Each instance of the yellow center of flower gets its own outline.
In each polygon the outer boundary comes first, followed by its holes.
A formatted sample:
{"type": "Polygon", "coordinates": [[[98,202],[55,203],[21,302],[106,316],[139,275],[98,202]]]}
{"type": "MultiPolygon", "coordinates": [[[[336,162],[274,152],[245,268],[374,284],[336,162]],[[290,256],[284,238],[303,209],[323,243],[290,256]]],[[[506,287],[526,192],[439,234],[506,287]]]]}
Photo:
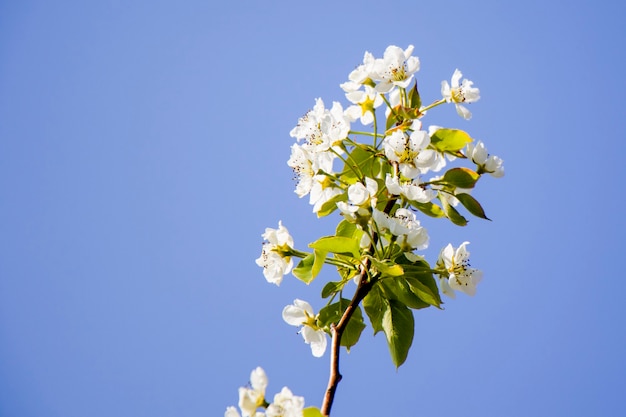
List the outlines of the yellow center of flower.
{"type": "Polygon", "coordinates": [[[451,92],[451,98],[453,102],[460,103],[465,101],[465,97],[462,87],[457,87],[459,88],[452,89],[451,92]]]}

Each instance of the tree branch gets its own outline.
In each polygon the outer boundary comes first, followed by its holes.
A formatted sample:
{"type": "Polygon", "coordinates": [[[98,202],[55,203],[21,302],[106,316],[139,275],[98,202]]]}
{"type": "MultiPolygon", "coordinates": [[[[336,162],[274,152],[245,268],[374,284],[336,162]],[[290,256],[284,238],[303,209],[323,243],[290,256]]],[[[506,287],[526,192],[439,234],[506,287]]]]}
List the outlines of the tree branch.
{"type": "Polygon", "coordinates": [[[331,346],[330,375],[322,406],[321,413],[325,416],[329,416],[337,387],[342,378],[339,369],[339,361],[341,342],[341,338],[346,327],[349,321],[357,307],[373,286],[373,282],[366,279],[367,275],[366,271],[369,265],[366,265],[360,275],[359,285],[350,303],[338,323],[331,326],[332,339],[331,346]]]}

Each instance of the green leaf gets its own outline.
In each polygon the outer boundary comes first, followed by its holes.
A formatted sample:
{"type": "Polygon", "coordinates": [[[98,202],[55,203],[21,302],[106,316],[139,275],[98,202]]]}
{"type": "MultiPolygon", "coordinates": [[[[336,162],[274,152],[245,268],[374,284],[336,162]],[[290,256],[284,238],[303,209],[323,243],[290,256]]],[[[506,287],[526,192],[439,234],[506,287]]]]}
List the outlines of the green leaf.
{"type": "Polygon", "coordinates": [[[412,344],[414,335],[414,319],[411,310],[405,305],[392,299],[389,303],[388,308],[384,313],[382,323],[383,330],[386,336],[391,357],[394,364],[397,368],[403,364],[408,356],[408,352],[412,344]]]}
{"type": "Polygon", "coordinates": [[[303,409],[303,417],[324,417],[319,409],[315,407],[308,407],[303,409]]]}
{"type": "Polygon", "coordinates": [[[432,274],[428,273],[408,274],[404,277],[412,293],[414,294],[427,304],[440,308],[441,304],[440,296],[432,274]],[[434,289],[430,286],[421,281],[429,280],[429,278],[433,280],[434,289]]]}
{"type": "Polygon", "coordinates": [[[419,93],[417,89],[417,82],[415,82],[414,86],[410,90],[408,95],[409,101],[409,106],[415,109],[419,109],[421,106],[421,99],[419,93]]]}
{"type": "Polygon", "coordinates": [[[372,257],[368,256],[374,267],[383,275],[391,276],[393,277],[397,276],[401,276],[404,272],[401,266],[397,264],[390,260],[380,261],[372,257]]]}
{"type": "Polygon", "coordinates": [[[292,274],[302,281],[308,284],[312,281],[314,277],[312,273],[313,266],[315,262],[315,254],[310,254],[302,259],[298,264],[292,271],[292,274]]]}
{"type": "Polygon", "coordinates": [[[342,201],[347,201],[347,193],[344,192],[335,196],[324,203],[320,209],[317,213],[318,218],[326,216],[330,214],[335,211],[337,207],[336,203],[342,201]]]}
{"type": "Polygon", "coordinates": [[[322,292],[321,294],[322,298],[326,298],[338,292],[345,286],[346,282],[342,281],[335,282],[331,281],[330,281],[323,287],[322,292]]]}
{"type": "Polygon", "coordinates": [[[423,213],[431,217],[438,218],[444,217],[446,215],[443,211],[439,206],[435,204],[430,202],[426,203],[421,203],[411,200],[410,203],[412,206],[419,210],[423,213]]]}
{"type": "Polygon", "coordinates": [[[472,214],[483,219],[490,220],[486,215],[482,207],[478,201],[474,197],[469,194],[465,193],[461,193],[454,195],[468,211],[472,214]]]}
{"type": "Polygon", "coordinates": [[[360,255],[360,239],[351,238],[340,236],[328,236],[320,238],[316,241],[309,244],[309,247],[317,250],[339,254],[348,254],[359,259],[360,255]]]}
{"type": "Polygon", "coordinates": [[[348,220],[343,220],[337,225],[336,232],[336,236],[341,236],[351,238],[353,237],[355,232],[357,229],[356,225],[347,221],[348,220]]]}
{"type": "Polygon", "coordinates": [[[384,313],[388,307],[388,302],[383,296],[379,280],[368,293],[363,300],[363,307],[370,320],[375,334],[383,330],[382,322],[384,313]]]}
{"type": "Polygon", "coordinates": [[[443,198],[440,198],[442,205],[444,211],[447,217],[456,225],[463,226],[467,225],[467,221],[453,206],[448,203],[447,199],[443,198]]]}
{"type": "Polygon", "coordinates": [[[308,285],[319,274],[324,264],[327,253],[321,250],[314,249],[314,253],[310,254],[301,260],[298,264],[292,271],[293,275],[308,285]]]}
{"type": "Polygon", "coordinates": [[[453,168],[447,171],[443,176],[442,180],[456,187],[463,188],[473,188],[475,184],[480,177],[480,175],[474,171],[470,169],[462,167],[457,168],[453,168]]]}
{"type": "Polygon", "coordinates": [[[435,131],[431,137],[431,145],[436,149],[442,152],[454,153],[464,148],[466,144],[472,142],[472,138],[465,132],[461,130],[441,128],[435,131]]]}
{"type": "MultiPolygon", "coordinates": [[[[341,340],[341,346],[344,346],[348,349],[357,343],[364,328],[366,327],[364,323],[361,308],[357,305],[343,333],[341,340]]],[[[325,307],[320,310],[318,318],[318,326],[323,327],[329,326],[332,324],[337,324],[343,315],[350,302],[350,300],[342,298],[339,302],[334,303],[325,307]]]]}
{"type": "Polygon", "coordinates": [[[393,278],[387,278],[380,281],[381,286],[387,299],[399,301],[410,308],[417,309],[427,308],[431,305],[424,301],[413,292],[405,277],[395,277],[393,278]]]}

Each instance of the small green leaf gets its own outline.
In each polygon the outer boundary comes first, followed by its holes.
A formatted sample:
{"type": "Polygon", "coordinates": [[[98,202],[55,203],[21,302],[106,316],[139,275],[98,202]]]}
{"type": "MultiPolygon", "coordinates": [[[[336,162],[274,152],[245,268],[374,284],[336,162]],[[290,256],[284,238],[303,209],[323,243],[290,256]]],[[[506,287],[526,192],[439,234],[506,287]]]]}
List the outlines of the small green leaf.
{"type": "Polygon", "coordinates": [[[310,254],[302,259],[298,264],[292,271],[292,274],[302,281],[308,284],[312,281],[314,277],[312,273],[313,266],[315,262],[315,254],[310,254]]]}
{"type": "Polygon", "coordinates": [[[370,320],[375,334],[383,330],[382,323],[384,313],[388,307],[388,303],[383,296],[379,280],[368,293],[363,300],[363,307],[370,320]]]}
{"type": "Polygon", "coordinates": [[[317,213],[318,218],[326,216],[330,214],[335,211],[337,207],[336,203],[342,201],[347,201],[347,193],[344,192],[335,196],[327,201],[322,205],[320,209],[317,213]]]}
{"type": "MultiPolygon", "coordinates": [[[[434,293],[433,290],[423,283],[421,281],[417,276],[412,276],[406,275],[405,278],[408,285],[411,290],[411,292],[418,296],[421,300],[430,305],[440,308],[441,300],[437,289],[434,293]]],[[[422,277],[422,274],[418,275],[422,277]]]]}
{"type": "Polygon", "coordinates": [[[439,206],[435,204],[430,202],[426,203],[421,203],[411,200],[410,203],[411,205],[425,214],[431,217],[438,218],[444,217],[446,215],[443,211],[439,206]]]}
{"type": "Polygon", "coordinates": [[[431,145],[436,149],[442,152],[454,153],[464,148],[466,144],[472,142],[472,138],[465,132],[461,130],[441,128],[435,131],[431,137],[431,145]]]}
{"type": "Polygon", "coordinates": [[[408,97],[409,97],[409,106],[415,109],[419,109],[421,106],[421,99],[419,93],[417,89],[417,82],[415,82],[414,87],[410,89],[408,97]]]}
{"type": "Polygon", "coordinates": [[[463,226],[467,225],[467,221],[453,206],[448,203],[447,199],[441,197],[442,206],[445,213],[448,218],[456,225],[463,226]]]}
{"type": "MultiPolygon", "coordinates": [[[[364,328],[366,327],[364,323],[361,308],[357,305],[343,333],[341,340],[341,346],[344,346],[348,349],[357,343],[364,328]]],[[[318,326],[323,327],[329,326],[332,324],[337,324],[343,315],[350,302],[350,300],[342,298],[339,302],[334,303],[325,307],[320,310],[318,318],[318,326]]]]}
{"type": "Polygon", "coordinates": [[[335,282],[331,281],[330,281],[323,287],[322,292],[321,294],[322,298],[326,298],[338,292],[344,287],[346,282],[342,281],[335,282]]]}
{"type": "Polygon", "coordinates": [[[404,363],[408,355],[409,350],[412,344],[414,335],[414,319],[411,310],[405,305],[392,299],[389,303],[388,308],[384,313],[382,323],[383,330],[386,336],[391,357],[396,369],[404,363]]]}
{"type": "Polygon", "coordinates": [[[419,297],[414,293],[404,277],[395,277],[381,280],[381,287],[387,299],[398,301],[412,309],[420,309],[429,307],[430,305],[419,297]]]}
{"type": "Polygon", "coordinates": [[[319,409],[315,407],[308,407],[303,409],[303,417],[324,417],[319,409]]]}
{"type": "Polygon", "coordinates": [[[324,264],[327,253],[318,249],[314,249],[314,253],[310,254],[301,260],[296,267],[292,270],[292,274],[302,281],[308,284],[319,274],[324,264]]]}
{"type": "Polygon", "coordinates": [[[480,175],[474,171],[470,169],[463,167],[459,167],[457,168],[453,168],[447,171],[443,176],[442,180],[456,187],[463,188],[473,188],[480,177],[480,175]]]}
{"type": "Polygon", "coordinates": [[[381,274],[394,277],[397,276],[401,276],[404,272],[401,266],[397,264],[390,260],[380,261],[372,257],[368,257],[372,263],[372,264],[381,274]]]}
{"type": "Polygon", "coordinates": [[[482,207],[478,201],[474,197],[469,194],[465,193],[461,193],[454,195],[468,211],[472,214],[483,219],[490,220],[486,215],[482,207]]]}
{"type": "Polygon", "coordinates": [[[321,251],[329,252],[339,254],[348,254],[359,259],[360,255],[360,239],[351,238],[340,236],[327,236],[321,238],[316,241],[309,244],[309,248],[317,249],[321,251]]]}
{"type": "Polygon", "coordinates": [[[336,236],[341,236],[351,238],[353,237],[355,232],[357,229],[356,225],[347,221],[348,220],[343,220],[337,225],[336,232],[336,236]]]}

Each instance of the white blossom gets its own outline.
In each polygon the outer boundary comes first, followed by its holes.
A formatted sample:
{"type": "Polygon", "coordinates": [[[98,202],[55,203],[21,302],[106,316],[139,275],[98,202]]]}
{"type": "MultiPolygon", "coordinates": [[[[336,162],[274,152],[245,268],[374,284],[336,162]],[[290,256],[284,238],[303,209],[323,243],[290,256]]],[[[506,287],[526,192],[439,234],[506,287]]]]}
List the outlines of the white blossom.
{"type": "Polygon", "coordinates": [[[441,94],[446,101],[455,103],[457,113],[462,117],[467,120],[471,118],[471,112],[459,103],[471,103],[477,101],[480,97],[480,92],[478,88],[472,86],[474,82],[465,79],[459,84],[462,74],[460,70],[456,69],[451,78],[451,84],[444,80],[441,87],[441,94]]]}
{"type": "Polygon", "coordinates": [[[290,135],[298,140],[305,140],[307,144],[311,145],[316,152],[328,150],[346,138],[350,128],[350,122],[344,115],[344,110],[339,102],[333,102],[333,106],[330,110],[325,108],[322,99],[318,98],[313,109],[308,112],[302,117],[298,121],[297,125],[291,130],[290,135]]]}
{"type": "Polygon", "coordinates": [[[300,396],[295,396],[286,386],[281,391],[275,395],[273,403],[268,406],[266,410],[266,417],[303,417],[304,402],[304,398],[300,396]]]}
{"type": "Polygon", "coordinates": [[[294,245],[293,239],[286,228],[283,226],[280,220],[278,229],[266,228],[265,232],[261,236],[267,241],[263,243],[261,256],[255,260],[258,266],[263,267],[263,274],[268,282],[278,285],[282,282],[283,276],[289,273],[293,266],[293,262],[290,257],[284,257],[275,251],[275,248],[287,246],[292,248],[294,245]]]}
{"type": "Polygon", "coordinates": [[[469,258],[470,254],[466,247],[470,242],[464,242],[455,250],[453,246],[449,244],[441,251],[437,262],[437,266],[445,269],[448,273],[448,277],[439,275],[443,293],[453,298],[455,295],[453,290],[461,291],[471,296],[475,295],[477,285],[481,280],[484,272],[470,267],[469,258]]]}
{"type": "Polygon", "coordinates": [[[428,203],[438,194],[433,190],[425,187],[418,178],[406,181],[401,181],[399,177],[393,177],[389,174],[387,174],[385,184],[389,192],[394,195],[401,195],[412,201],[415,201],[421,203],[428,203]]]}
{"type": "Polygon", "coordinates": [[[311,306],[308,302],[299,299],[295,299],[293,305],[286,306],[283,310],[282,316],[284,321],[293,326],[302,326],[300,332],[304,339],[305,343],[310,344],[313,356],[320,357],[324,354],[327,346],[327,340],[326,333],[316,325],[314,312],[311,306]]]}
{"type": "Polygon", "coordinates": [[[376,86],[376,90],[382,93],[389,92],[395,86],[403,88],[407,88],[414,78],[413,74],[419,70],[420,66],[419,58],[411,56],[414,48],[412,44],[404,50],[398,46],[391,45],[386,48],[382,59],[377,59],[374,64],[375,81],[380,81],[376,86]]]}
{"type": "Polygon", "coordinates": [[[428,172],[435,161],[436,156],[436,152],[430,149],[426,149],[430,143],[430,137],[426,131],[419,130],[421,123],[416,122],[413,124],[418,124],[417,128],[409,135],[399,130],[395,130],[391,135],[385,137],[383,144],[385,155],[390,161],[399,163],[399,169],[403,176],[411,179],[417,177],[420,173],[424,173],[428,172]]]}
{"type": "Polygon", "coordinates": [[[291,146],[291,155],[287,163],[294,171],[298,181],[295,192],[299,197],[303,197],[310,193],[314,183],[314,179],[316,175],[320,170],[328,174],[333,174],[333,162],[336,157],[334,154],[328,151],[315,152],[315,148],[307,144],[301,145],[296,143],[291,146]]]}
{"type": "MultiPolygon", "coordinates": [[[[250,377],[250,387],[239,387],[239,407],[242,413],[242,417],[250,417],[255,416],[257,408],[265,403],[265,392],[268,382],[267,376],[261,367],[258,367],[252,371],[250,377]]],[[[233,411],[230,409],[230,413],[234,416],[233,411]]],[[[232,416],[224,416],[228,417],[232,416]]]]}
{"type": "Polygon", "coordinates": [[[467,145],[466,156],[472,160],[478,166],[479,172],[486,172],[497,178],[504,176],[504,168],[502,159],[494,155],[489,155],[487,149],[482,141],[478,141],[477,143],[470,143],[467,145]]]}

